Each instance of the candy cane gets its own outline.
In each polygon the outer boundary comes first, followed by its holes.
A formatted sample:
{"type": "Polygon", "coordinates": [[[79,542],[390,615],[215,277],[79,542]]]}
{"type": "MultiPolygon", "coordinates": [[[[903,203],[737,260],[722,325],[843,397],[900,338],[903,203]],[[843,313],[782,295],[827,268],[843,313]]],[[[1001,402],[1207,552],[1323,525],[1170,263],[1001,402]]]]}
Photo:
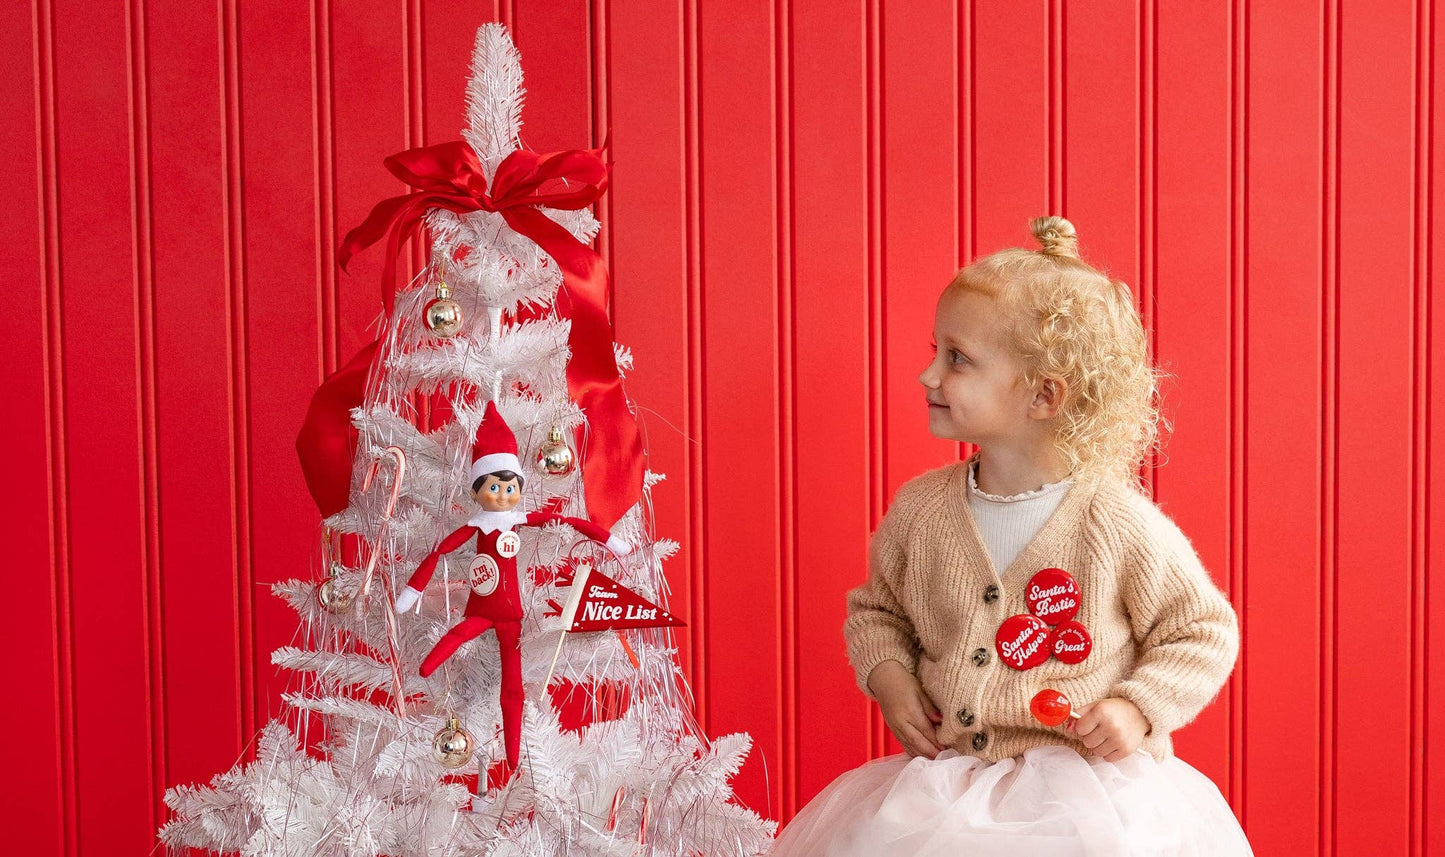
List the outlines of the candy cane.
{"type": "MultiPolygon", "coordinates": [[[[393,515],[398,501],[406,466],[405,452],[397,446],[389,446],[383,451],[396,459],[396,471],[387,503],[384,508],[380,527],[367,564],[356,607],[359,616],[363,612],[373,578],[379,552],[379,543],[393,515]]],[[[393,607],[394,599],[392,588],[388,585],[383,587],[387,603],[384,612],[393,683],[393,699],[396,712],[399,718],[405,718],[404,691],[404,682],[401,671],[399,648],[399,636],[393,607]]],[[[368,491],[379,469],[380,458],[373,460],[368,467],[361,488],[362,493],[368,491]]]]}
{"type": "MultiPolygon", "coordinates": [[[[378,531],[378,543],[395,510],[399,496],[406,466],[405,452],[397,446],[389,446],[383,451],[395,457],[397,463],[396,472],[386,506],[383,512],[381,526],[378,531]]],[[[363,579],[360,595],[363,600],[368,595],[375,568],[378,551],[374,548],[371,553],[363,579]]],[[[361,494],[368,491],[379,469],[380,459],[374,459],[369,465],[361,487],[361,494]]]]}
{"type": "Polygon", "coordinates": [[[615,831],[617,823],[619,811],[626,797],[626,787],[625,786],[619,786],[614,795],[608,817],[607,823],[605,829],[609,832],[615,831]]]}
{"type": "MultiPolygon", "coordinates": [[[[647,846],[647,829],[649,825],[650,813],[650,799],[645,795],[642,802],[641,816],[637,841],[639,846],[647,846]]],[[[640,853],[641,849],[640,847],[637,852],[640,853]]]]}

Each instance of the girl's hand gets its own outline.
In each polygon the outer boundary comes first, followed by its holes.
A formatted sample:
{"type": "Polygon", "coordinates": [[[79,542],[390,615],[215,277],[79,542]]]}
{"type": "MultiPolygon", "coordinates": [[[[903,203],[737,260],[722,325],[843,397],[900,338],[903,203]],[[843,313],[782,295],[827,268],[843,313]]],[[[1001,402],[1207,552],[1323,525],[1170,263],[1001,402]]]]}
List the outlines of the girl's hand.
{"type": "Polygon", "coordinates": [[[1128,756],[1140,747],[1143,738],[1152,727],[1134,703],[1123,698],[1106,698],[1080,707],[1075,711],[1082,716],[1068,724],[1078,735],[1081,741],[1097,756],[1102,756],[1105,761],[1116,762],[1128,756]]]}
{"type": "Polygon", "coordinates": [[[942,714],[923,688],[916,676],[896,660],[890,660],[878,665],[869,675],[868,684],[878,700],[881,711],[889,728],[910,755],[933,759],[945,747],[936,741],[936,724],[942,720],[942,714]]]}

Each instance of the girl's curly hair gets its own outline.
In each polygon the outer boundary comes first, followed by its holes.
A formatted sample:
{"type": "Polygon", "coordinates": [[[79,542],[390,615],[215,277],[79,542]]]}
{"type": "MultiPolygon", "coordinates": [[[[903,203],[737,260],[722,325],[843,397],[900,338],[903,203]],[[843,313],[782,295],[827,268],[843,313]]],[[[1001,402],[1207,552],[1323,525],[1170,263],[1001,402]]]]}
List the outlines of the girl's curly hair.
{"type": "Polygon", "coordinates": [[[1139,467],[1160,444],[1160,418],[1158,385],[1165,374],[1150,364],[1147,336],[1127,284],[1107,276],[1079,259],[1075,226],[1060,216],[1034,218],[1029,227],[1042,248],[1036,251],[1010,247],[979,259],[957,273],[944,294],[971,290],[994,299],[1008,327],[1005,339],[1024,366],[1022,381],[1031,388],[1046,376],[1061,379],[1067,387],[1054,443],[1076,478],[1122,477],[1140,488],[1139,467]]]}

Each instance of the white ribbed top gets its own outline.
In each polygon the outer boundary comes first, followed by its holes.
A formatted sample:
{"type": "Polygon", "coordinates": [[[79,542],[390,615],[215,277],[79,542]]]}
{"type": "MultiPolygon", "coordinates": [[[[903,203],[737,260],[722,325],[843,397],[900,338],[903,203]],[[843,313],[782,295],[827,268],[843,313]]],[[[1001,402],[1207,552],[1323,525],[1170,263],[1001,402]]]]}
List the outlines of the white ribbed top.
{"type": "Polygon", "coordinates": [[[1062,501],[1073,481],[1069,478],[1014,495],[1003,496],[980,491],[976,480],[977,458],[968,465],[967,489],[969,506],[996,572],[1002,574],[1033,539],[1062,501]]]}

